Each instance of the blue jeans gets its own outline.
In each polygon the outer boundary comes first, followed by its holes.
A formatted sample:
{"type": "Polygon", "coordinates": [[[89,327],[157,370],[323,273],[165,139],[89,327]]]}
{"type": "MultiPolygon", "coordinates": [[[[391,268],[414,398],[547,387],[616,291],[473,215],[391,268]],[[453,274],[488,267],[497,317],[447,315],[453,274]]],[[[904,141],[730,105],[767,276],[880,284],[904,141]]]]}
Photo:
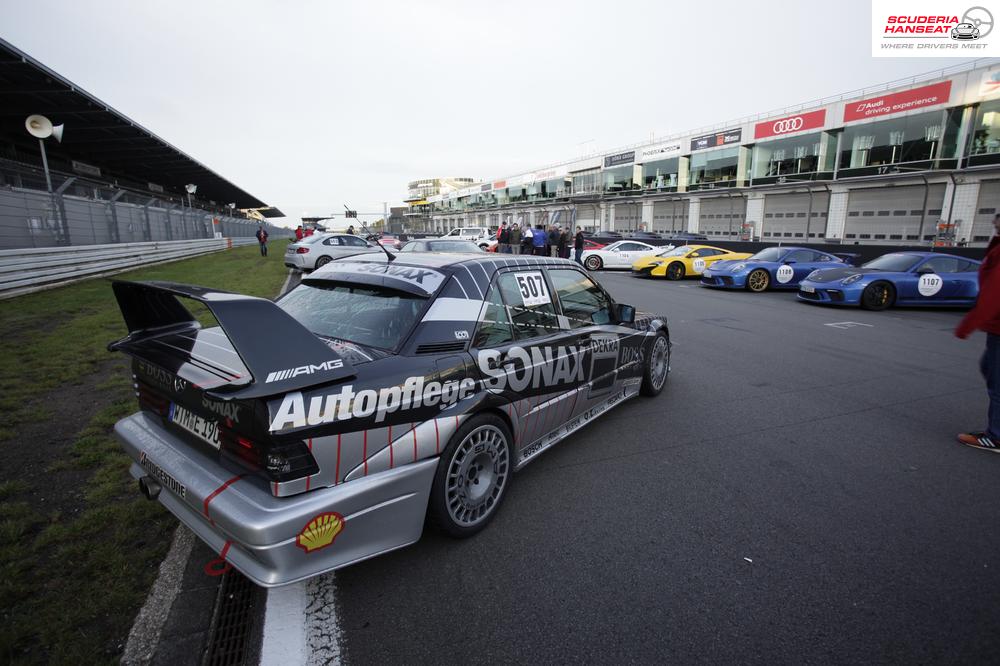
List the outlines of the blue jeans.
{"type": "Polygon", "coordinates": [[[986,382],[989,399],[988,423],[987,434],[995,440],[1000,440],[1000,335],[987,333],[987,340],[986,349],[980,360],[980,370],[986,382]]]}
{"type": "Polygon", "coordinates": [[[575,249],[575,261],[580,264],[582,265],[582,259],[583,249],[581,248],[579,249],[575,249]]]}

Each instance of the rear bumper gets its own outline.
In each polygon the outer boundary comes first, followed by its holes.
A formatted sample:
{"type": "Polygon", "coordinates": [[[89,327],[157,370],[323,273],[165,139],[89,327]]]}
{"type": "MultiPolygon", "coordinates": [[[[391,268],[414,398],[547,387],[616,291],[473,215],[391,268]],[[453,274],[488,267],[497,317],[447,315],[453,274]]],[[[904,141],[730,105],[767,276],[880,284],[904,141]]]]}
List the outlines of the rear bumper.
{"type": "Polygon", "coordinates": [[[284,256],[284,263],[286,267],[304,271],[312,268],[311,264],[307,266],[306,257],[309,255],[293,254],[286,253],[284,256]]]}
{"type": "Polygon", "coordinates": [[[270,587],[292,583],[331,570],[336,569],[415,542],[421,535],[437,458],[429,459],[338,485],[286,498],[273,498],[263,480],[250,476],[237,477],[207,456],[185,444],[148,415],[137,413],[118,422],[114,432],[133,461],[129,471],[135,479],[150,475],[150,469],[158,469],[157,478],[169,475],[176,483],[163,483],[157,500],[218,553],[225,551],[227,561],[260,586],[270,587]],[[311,550],[297,543],[297,537],[317,516],[335,512],[343,518],[343,527],[330,544],[317,546],[313,541],[311,550]]]}

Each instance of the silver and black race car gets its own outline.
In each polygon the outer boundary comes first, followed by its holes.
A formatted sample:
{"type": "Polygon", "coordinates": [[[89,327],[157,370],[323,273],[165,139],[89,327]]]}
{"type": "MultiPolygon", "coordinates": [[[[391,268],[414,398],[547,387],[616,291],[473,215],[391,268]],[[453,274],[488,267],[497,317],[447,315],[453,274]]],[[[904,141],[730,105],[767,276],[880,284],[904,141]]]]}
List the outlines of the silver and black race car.
{"type": "Polygon", "coordinates": [[[563,259],[418,253],[388,261],[365,256],[333,263],[316,271],[277,302],[176,283],[115,281],[113,287],[130,334],[108,347],[131,355],[133,380],[141,411],[120,421],[114,430],[134,462],[130,470],[146,497],[157,499],[231,564],[262,586],[284,585],[416,542],[426,521],[457,538],[476,534],[498,512],[516,470],[605,411],[640,393],[654,397],[664,389],[670,366],[670,338],[665,316],[636,315],[634,307],[617,303],[579,265],[563,259]],[[203,328],[180,300],[186,298],[207,306],[219,326],[203,328]]]}

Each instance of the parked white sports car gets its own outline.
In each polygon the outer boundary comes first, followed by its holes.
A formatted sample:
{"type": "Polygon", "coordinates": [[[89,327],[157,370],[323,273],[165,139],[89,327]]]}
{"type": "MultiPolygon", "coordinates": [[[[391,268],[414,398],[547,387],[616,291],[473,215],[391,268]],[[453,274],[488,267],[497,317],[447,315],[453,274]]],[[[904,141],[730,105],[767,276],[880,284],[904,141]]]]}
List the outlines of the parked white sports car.
{"type": "Polygon", "coordinates": [[[594,250],[585,250],[582,254],[582,260],[585,267],[590,270],[611,269],[631,269],[632,263],[639,258],[652,255],[658,252],[668,249],[668,245],[659,247],[636,241],[628,240],[622,240],[610,244],[600,249],[594,250]]]}

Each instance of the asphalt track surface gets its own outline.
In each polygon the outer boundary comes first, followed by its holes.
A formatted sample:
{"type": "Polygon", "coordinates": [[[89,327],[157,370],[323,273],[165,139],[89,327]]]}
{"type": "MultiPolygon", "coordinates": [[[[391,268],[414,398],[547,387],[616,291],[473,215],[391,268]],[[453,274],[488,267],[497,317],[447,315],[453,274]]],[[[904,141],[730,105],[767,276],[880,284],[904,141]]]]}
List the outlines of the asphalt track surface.
{"type": "Polygon", "coordinates": [[[619,301],[668,315],[674,342],[673,369],[663,396],[631,400],[546,453],[515,477],[505,504],[486,532],[461,542],[426,531],[420,543],[335,573],[344,651],[348,664],[505,662],[708,663],[997,662],[1000,597],[1000,456],[957,445],[956,432],[985,425],[986,395],[976,367],[984,336],[960,342],[950,334],[961,315],[947,310],[873,313],[800,304],[791,293],[714,292],[691,282],[666,284],[603,272],[599,277],[619,301]],[[872,326],[830,327],[844,321],[872,326]]]}

